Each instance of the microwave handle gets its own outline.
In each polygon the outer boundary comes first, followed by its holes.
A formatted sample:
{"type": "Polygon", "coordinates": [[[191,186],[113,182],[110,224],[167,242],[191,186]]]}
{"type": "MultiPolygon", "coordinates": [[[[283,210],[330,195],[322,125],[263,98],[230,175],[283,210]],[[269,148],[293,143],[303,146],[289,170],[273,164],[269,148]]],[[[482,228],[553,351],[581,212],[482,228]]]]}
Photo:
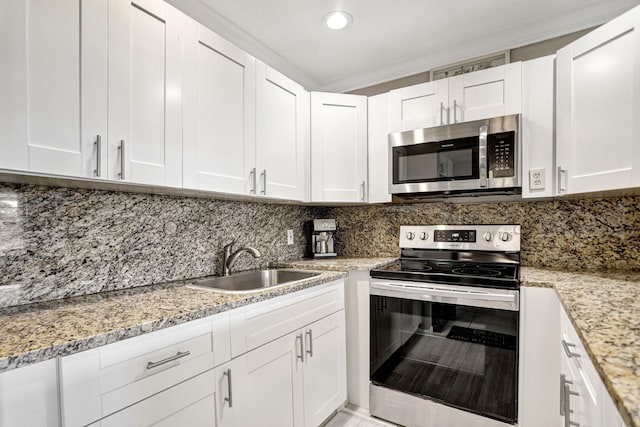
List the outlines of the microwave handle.
{"type": "Polygon", "coordinates": [[[487,144],[488,126],[480,126],[479,137],[479,172],[480,188],[487,188],[487,144]]]}

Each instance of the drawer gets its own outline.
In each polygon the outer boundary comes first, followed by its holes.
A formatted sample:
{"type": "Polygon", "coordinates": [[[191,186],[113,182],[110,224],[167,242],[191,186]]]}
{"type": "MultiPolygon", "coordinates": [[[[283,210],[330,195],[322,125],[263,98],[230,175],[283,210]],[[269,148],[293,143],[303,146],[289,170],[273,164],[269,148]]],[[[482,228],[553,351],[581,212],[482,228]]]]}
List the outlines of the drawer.
{"type": "Polygon", "coordinates": [[[344,308],[344,280],[339,280],[322,285],[240,308],[231,312],[230,316],[231,354],[235,357],[258,347],[305,326],[344,308]]]}
{"type": "Polygon", "coordinates": [[[148,425],[161,426],[191,426],[196,427],[215,426],[214,376],[213,369],[140,402],[105,418],[93,424],[94,427],[120,427],[148,425]]]}
{"type": "Polygon", "coordinates": [[[85,425],[109,415],[211,369],[215,366],[214,360],[219,359],[223,362],[229,359],[228,313],[223,313],[215,316],[190,322],[62,358],[60,363],[62,411],[65,425],[85,425]],[[220,356],[214,357],[219,352],[220,356]]]}

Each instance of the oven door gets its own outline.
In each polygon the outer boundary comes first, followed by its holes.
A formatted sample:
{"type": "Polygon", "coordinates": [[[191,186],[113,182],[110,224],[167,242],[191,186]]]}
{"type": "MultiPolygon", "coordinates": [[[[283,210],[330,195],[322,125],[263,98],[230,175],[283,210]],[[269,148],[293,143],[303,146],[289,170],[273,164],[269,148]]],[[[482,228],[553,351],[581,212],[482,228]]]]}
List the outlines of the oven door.
{"type": "Polygon", "coordinates": [[[371,333],[370,368],[372,385],[384,387],[508,423],[515,423],[517,419],[518,324],[519,293],[515,290],[505,290],[372,279],[370,291],[370,329],[371,333]]]}

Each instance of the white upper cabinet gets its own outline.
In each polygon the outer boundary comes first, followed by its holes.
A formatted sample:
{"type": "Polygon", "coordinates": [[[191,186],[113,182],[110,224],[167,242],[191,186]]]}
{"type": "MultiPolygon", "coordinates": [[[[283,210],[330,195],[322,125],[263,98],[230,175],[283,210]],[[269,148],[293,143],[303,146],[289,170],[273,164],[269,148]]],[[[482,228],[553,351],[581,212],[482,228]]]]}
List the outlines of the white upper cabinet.
{"type": "Polygon", "coordinates": [[[82,168],[94,156],[92,144],[81,144],[80,137],[80,0],[25,0],[21,1],[4,1],[0,3],[0,45],[3,61],[0,67],[0,148],[0,168],[75,176],[91,176],[94,168],[82,168]]]}
{"type": "Polygon", "coordinates": [[[311,92],[311,201],[316,202],[367,202],[367,98],[363,96],[315,92],[311,92]]]}
{"type": "Polygon", "coordinates": [[[505,65],[449,78],[449,123],[455,123],[478,120],[505,115],[521,113],[521,61],[505,65]]]}
{"type": "Polygon", "coordinates": [[[304,200],[307,196],[307,171],[309,151],[309,94],[298,84],[264,64],[258,61],[256,65],[257,74],[256,93],[256,158],[255,171],[252,177],[258,176],[257,191],[261,195],[292,200],[304,200]]]}
{"type": "Polygon", "coordinates": [[[389,92],[389,132],[403,131],[430,127],[520,113],[522,105],[521,82],[521,62],[514,63],[453,77],[420,84],[395,90],[389,92]]]}
{"type": "Polygon", "coordinates": [[[522,198],[549,197],[555,194],[554,179],[555,175],[554,162],[554,98],[555,54],[522,63],[522,124],[521,128],[522,146],[522,198]]]}
{"type": "Polygon", "coordinates": [[[389,103],[394,107],[389,110],[389,132],[403,131],[421,128],[426,128],[448,124],[448,108],[449,90],[448,79],[442,79],[431,82],[424,83],[390,91],[389,94],[389,103]]]}
{"type": "Polygon", "coordinates": [[[383,203],[391,201],[391,196],[389,192],[389,144],[388,140],[389,126],[389,99],[392,93],[385,93],[374,96],[368,98],[368,197],[368,203],[383,203]]]}
{"type": "Polygon", "coordinates": [[[557,52],[557,142],[558,194],[570,194],[640,186],[640,83],[640,7],[637,7],[600,27],[557,52]]]}
{"type": "Polygon", "coordinates": [[[182,31],[184,15],[176,9],[161,0],[109,0],[108,35],[108,173],[109,179],[139,183],[180,187],[182,183],[182,31]]]}
{"type": "Polygon", "coordinates": [[[255,164],[255,59],[246,53],[195,21],[190,21],[186,28],[185,46],[184,100],[184,187],[188,188],[239,194],[255,194],[257,182],[255,164]]]}

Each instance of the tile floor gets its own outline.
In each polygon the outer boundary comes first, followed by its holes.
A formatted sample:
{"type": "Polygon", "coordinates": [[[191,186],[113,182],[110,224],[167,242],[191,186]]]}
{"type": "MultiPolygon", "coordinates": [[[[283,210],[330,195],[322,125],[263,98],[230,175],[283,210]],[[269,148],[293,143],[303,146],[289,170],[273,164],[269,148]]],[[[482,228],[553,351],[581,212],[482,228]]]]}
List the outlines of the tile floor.
{"type": "Polygon", "coordinates": [[[326,422],[323,427],[394,427],[395,425],[369,416],[368,411],[362,408],[356,407],[352,405],[348,405],[341,410],[326,422]]]}

